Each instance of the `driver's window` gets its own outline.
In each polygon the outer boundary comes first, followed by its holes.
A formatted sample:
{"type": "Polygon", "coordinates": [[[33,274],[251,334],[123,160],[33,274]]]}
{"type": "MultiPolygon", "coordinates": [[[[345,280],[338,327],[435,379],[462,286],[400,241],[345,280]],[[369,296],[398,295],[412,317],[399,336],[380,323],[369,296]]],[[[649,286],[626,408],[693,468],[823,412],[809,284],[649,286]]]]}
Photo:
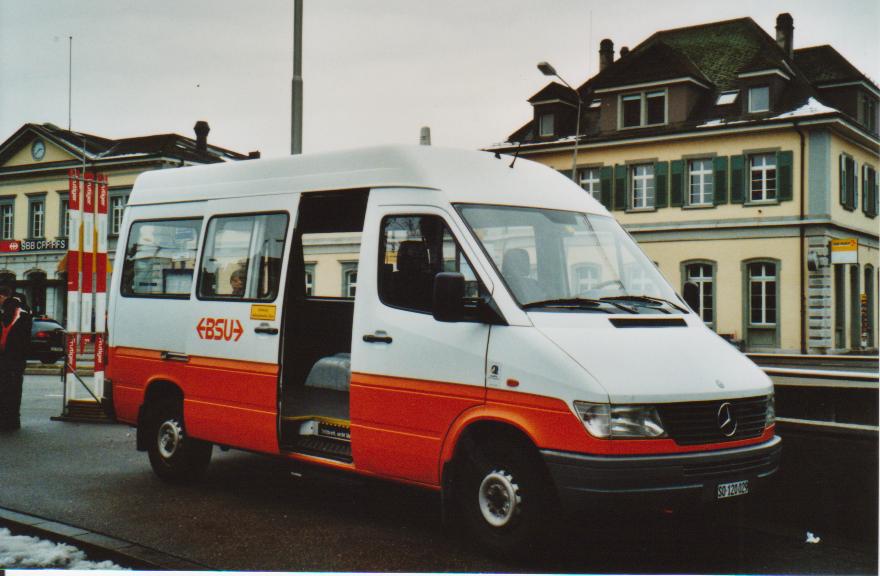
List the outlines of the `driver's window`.
{"type": "Polygon", "coordinates": [[[454,237],[441,217],[428,215],[398,215],[384,218],[382,222],[382,239],[380,243],[379,295],[382,302],[387,305],[430,314],[432,307],[433,285],[434,277],[441,272],[461,272],[465,279],[465,294],[469,297],[476,297],[479,293],[479,284],[468,261],[454,237]]]}

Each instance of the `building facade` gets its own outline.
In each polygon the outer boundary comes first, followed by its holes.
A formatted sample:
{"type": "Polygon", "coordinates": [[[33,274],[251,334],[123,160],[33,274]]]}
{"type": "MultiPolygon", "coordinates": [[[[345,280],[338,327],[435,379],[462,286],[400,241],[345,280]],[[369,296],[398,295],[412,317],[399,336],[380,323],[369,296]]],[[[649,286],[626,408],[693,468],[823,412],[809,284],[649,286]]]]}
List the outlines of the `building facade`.
{"type": "Polygon", "coordinates": [[[36,315],[47,315],[63,322],[66,315],[66,270],[64,263],[67,247],[68,169],[75,168],[108,174],[110,196],[108,209],[109,267],[111,271],[124,207],[136,177],[144,171],[259,157],[257,152],[249,156],[207,144],[208,124],[200,120],[196,125],[196,139],[173,134],[164,134],[114,140],[62,129],[50,124],[25,124],[0,145],[0,284],[12,285],[25,296],[36,315]]]}
{"type": "Polygon", "coordinates": [[[793,50],[793,20],[787,13],[778,16],[775,40],[749,18],[658,32],[615,60],[612,41],[601,41],[599,72],[574,91],[554,81],[529,99],[534,117],[492,151],[518,154],[572,175],[578,97],[583,111],[577,136],[576,177],[582,188],[610,209],[679,291],[687,281],[697,285],[700,297],[699,312],[708,326],[751,351],[842,353],[876,349],[878,332],[878,170],[880,166],[878,130],[878,87],[829,45],[793,50]]]}

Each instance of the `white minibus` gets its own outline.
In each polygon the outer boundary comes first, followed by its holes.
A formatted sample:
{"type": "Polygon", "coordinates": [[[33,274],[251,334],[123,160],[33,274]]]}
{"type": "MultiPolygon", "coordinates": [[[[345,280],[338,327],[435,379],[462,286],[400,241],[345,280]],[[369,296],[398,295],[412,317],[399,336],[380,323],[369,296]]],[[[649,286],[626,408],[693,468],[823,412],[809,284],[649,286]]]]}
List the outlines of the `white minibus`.
{"type": "Polygon", "coordinates": [[[137,427],[137,448],[147,451],[155,473],[169,481],[193,480],[206,469],[214,445],[253,451],[440,491],[444,508],[483,546],[497,552],[514,551],[545,534],[550,510],[577,510],[595,503],[638,494],[712,502],[747,495],[778,468],[781,446],[775,431],[773,385],[764,372],[703,324],[605,208],[568,179],[546,166],[493,153],[422,147],[388,147],[146,172],[137,179],[124,214],[111,285],[108,376],[117,419],[137,427]]]}

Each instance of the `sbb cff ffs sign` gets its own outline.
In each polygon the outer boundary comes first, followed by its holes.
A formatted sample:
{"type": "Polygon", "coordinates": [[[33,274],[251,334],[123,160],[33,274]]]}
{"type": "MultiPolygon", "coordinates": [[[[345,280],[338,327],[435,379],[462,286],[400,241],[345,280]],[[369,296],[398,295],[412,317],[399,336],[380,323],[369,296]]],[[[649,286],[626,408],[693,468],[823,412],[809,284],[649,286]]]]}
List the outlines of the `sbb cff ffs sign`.
{"type": "Polygon", "coordinates": [[[11,252],[56,251],[67,251],[67,239],[57,239],[55,240],[8,240],[0,241],[0,252],[11,252]]]}
{"type": "Polygon", "coordinates": [[[237,342],[243,333],[243,329],[239,320],[226,318],[201,318],[198,323],[196,329],[199,337],[204,340],[220,340],[237,342]]]}

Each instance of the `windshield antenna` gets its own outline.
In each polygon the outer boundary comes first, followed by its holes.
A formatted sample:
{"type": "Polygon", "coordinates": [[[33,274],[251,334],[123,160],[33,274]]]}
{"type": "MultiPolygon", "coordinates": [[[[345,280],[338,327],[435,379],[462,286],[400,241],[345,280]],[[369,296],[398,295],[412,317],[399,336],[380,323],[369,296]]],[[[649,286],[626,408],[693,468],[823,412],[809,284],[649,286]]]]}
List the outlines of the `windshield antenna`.
{"type": "Polygon", "coordinates": [[[518,157],[519,152],[522,145],[522,144],[523,143],[519,142],[513,158],[511,163],[510,163],[509,167],[512,168],[514,167],[514,164],[518,157]]]}

